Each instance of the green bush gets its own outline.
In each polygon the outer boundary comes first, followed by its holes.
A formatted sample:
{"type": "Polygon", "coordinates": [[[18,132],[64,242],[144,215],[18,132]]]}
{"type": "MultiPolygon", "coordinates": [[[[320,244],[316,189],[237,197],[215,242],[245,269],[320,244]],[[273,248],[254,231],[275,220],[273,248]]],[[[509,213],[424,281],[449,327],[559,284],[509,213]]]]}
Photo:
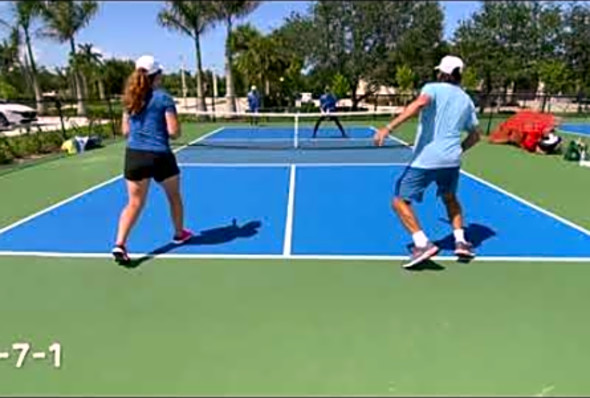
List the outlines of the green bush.
{"type": "Polygon", "coordinates": [[[49,132],[41,133],[38,137],[41,143],[40,148],[40,154],[46,154],[53,153],[59,151],[63,142],[63,138],[60,132],[53,132],[49,132]]]}
{"type": "Polygon", "coordinates": [[[15,158],[25,158],[40,153],[41,147],[41,141],[36,135],[38,134],[23,134],[23,135],[12,137],[8,139],[9,145],[10,150],[15,158]]]}
{"type": "MultiPolygon", "coordinates": [[[[113,127],[110,122],[105,124],[99,124],[96,119],[90,118],[89,125],[81,127],[74,127],[65,131],[65,137],[61,130],[53,131],[33,131],[21,135],[8,137],[0,136],[0,164],[7,164],[16,159],[26,159],[59,152],[64,141],[75,136],[87,136],[91,135],[100,137],[104,140],[111,140],[113,137],[113,127]]],[[[121,132],[121,115],[114,122],[115,134],[120,136],[121,132]]]]}
{"type": "Polygon", "coordinates": [[[313,103],[315,102],[302,102],[301,105],[300,112],[303,113],[315,113],[319,112],[319,107],[318,107],[313,103]]]}
{"type": "Polygon", "coordinates": [[[0,164],[7,164],[11,163],[14,159],[14,157],[4,141],[0,141],[0,164]]]}

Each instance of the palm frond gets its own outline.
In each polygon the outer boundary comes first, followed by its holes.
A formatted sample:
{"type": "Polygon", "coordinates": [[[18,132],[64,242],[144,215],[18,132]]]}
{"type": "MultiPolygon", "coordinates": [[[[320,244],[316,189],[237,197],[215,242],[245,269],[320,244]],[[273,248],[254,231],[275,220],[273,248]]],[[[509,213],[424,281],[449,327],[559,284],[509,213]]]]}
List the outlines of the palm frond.
{"type": "Polygon", "coordinates": [[[201,1],[172,0],[166,2],[167,7],[159,13],[158,18],[160,25],[167,28],[193,37],[197,34],[201,34],[214,24],[217,18],[211,5],[211,2],[201,1]]]}
{"type": "Polygon", "coordinates": [[[4,28],[5,29],[10,29],[11,27],[10,23],[9,23],[6,21],[0,18],[0,27],[4,28]]]}
{"type": "Polygon", "coordinates": [[[98,4],[96,1],[85,0],[81,1],[57,1],[48,3],[42,8],[41,13],[45,23],[45,28],[43,32],[43,36],[55,39],[56,41],[65,42],[71,39],[81,29],[86,26],[98,10],[98,4]]]}
{"type": "Polygon", "coordinates": [[[43,3],[41,1],[31,0],[24,1],[14,1],[12,4],[12,11],[19,25],[21,25],[24,29],[28,29],[35,18],[41,15],[43,7],[43,3]]]}
{"type": "Polygon", "coordinates": [[[194,37],[193,31],[186,25],[183,20],[170,9],[160,11],[158,15],[158,22],[161,26],[166,28],[170,30],[177,31],[190,37],[194,37]]]}

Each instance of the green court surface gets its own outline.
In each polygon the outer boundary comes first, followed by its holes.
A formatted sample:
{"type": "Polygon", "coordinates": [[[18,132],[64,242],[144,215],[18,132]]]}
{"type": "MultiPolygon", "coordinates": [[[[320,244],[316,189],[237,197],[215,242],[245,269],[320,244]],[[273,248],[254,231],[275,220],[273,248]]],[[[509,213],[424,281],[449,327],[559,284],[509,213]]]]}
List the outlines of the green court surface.
{"type": "MultiPolygon", "coordinates": [[[[590,263],[475,262],[468,264],[440,261],[441,271],[403,272],[398,261],[358,261],[153,259],[134,269],[121,268],[106,259],[0,257],[0,352],[10,350],[12,343],[26,341],[39,351],[58,341],[63,349],[62,367],[54,370],[49,363],[30,359],[19,369],[13,359],[0,361],[0,395],[490,395],[589,395],[590,342],[589,290],[590,263]]],[[[590,228],[590,170],[563,161],[560,157],[545,157],[527,154],[516,148],[480,144],[465,157],[464,169],[586,228],[590,228]]],[[[75,157],[58,159],[0,176],[0,228],[121,173],[123,148],[122,142],[75,157]]],[[[215,125],[184,126],[189,139],[215,129],[215,125]]],[[[399,136],[410,141],[416,125],[409,124],[399,136]]]]}

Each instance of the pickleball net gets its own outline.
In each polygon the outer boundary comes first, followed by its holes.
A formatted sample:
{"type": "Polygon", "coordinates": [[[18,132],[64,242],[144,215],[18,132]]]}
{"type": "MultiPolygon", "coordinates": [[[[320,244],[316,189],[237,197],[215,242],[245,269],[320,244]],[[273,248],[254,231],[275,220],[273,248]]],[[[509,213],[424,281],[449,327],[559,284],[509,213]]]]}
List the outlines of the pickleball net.
{"type": "MultiPolygon", "coordinates": [[[[317,113],[227,113],[198,112],[194,113],[195,121],[199,124],[211,124],[212,130],[192,142],[182,144],[193,146],[203,146],[224,148],[245,149],[293,150],[300,149],[310,150],[315,149],[381,149],[374,144],[373,137],[376,129],[390,121],[393,116],[391,112],[368,112],[339,112],[327,114],[317,113]],[[337,120],[343,131],[338,127],[337,120]]],[[[383,147],[400,146],[399,142],[393,139],[387,139],[383,147]]]]}

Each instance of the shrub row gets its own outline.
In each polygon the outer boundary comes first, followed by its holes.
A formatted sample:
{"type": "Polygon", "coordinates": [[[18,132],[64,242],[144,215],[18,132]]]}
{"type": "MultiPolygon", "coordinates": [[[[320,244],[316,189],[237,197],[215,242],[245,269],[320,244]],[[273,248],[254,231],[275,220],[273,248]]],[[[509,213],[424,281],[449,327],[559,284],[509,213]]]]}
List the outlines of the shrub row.
{"type": "MultiPolygon", "coordinates": [[[[89,135],[98,136],[105,140],[113,137],[111,125],[94,124],[92,123],[88,126],[76,127],[65,131],[65,135],[60,131],[43,131],[34,132],[34,131],[17,136],[8,137],[0,135],[0,164],[7,164],[12,162],[16,159],[27,159],[61,151],[61,147],[64,141],[74,136],[85,136],[89,135]]],[[[115,128],[119,131],[120,121],[116,121],[115,128]]],[[[116,135],[120,133],[115,130],[116,135]]]]}

